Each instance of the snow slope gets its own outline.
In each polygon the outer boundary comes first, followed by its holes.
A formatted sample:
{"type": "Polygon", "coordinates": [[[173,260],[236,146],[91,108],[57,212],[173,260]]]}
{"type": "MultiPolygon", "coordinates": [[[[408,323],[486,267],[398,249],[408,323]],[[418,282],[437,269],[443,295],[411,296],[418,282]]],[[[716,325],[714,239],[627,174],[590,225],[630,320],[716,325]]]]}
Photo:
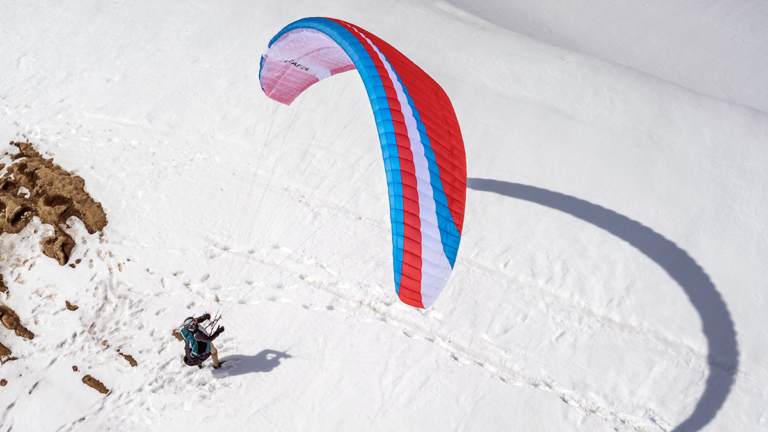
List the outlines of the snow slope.
{"type": "Polygon", "coordinates": [[[651,0],[640,2],[600,0],[562,2],[549,0],[539,1],[518,1],[490,0],[479,2],[468,0],[449,0],[450,3],[500,26],[554,45],[600,58],[636,69],[705,95],[744,105],[768,112],[768,81],[765,71],[768,64],[763,53],[768,51],[768,30],[763,20],[768,13],[768,3],[750,0],[714,1],[675,1],[651,0]]]}
{"type": "MultiPolygon", "coordinates": [[[[28,140],[58,164],[84,178],[88,192],[103,204],[110,221],[101,240],[72,220],[77,268],[62,267],[40,253],[33,225],[18,236],[2,235],[2,273],[12,293],[2,298],[37,336],[29,342],[0,327],[0,340],[20,359],[0,365],[0,431],[178,430],[203,427],[240,430],[317,430],[756,431],[768,428],[768,400],[766,275],[768,127],[762,75],[699,68],[696,58],[713,58],[710,38],[658,45],[658,59],[625,61],[577,47],[560,48],[522,34],[498,12],[497,26],[445,2],[297,1],[286,4],[241,1],[79,2],[75,5],[8,0],[0,19],[0,142],[28,140]],[[470,180],[464,234],[454,274],[442,295],[427,312],[397,303],[392,291],[386,195],[378,145],[362,85],[352,72],[320,83],[292,107],[277,108],[258,88],[258,61],[267,41],[286,24],[303,16],[333,16],[359,25],[391,43],[432,75],[452,99],[464,135],[470,180]],[[170,333],[187,316],[223,306],[232,311],[222,322],[227,329],[216,345],[227,364],[220,370],[189,368],[181,363],[182,345],[170,333]],[[88,373],[112,390],[106,397],[80,382],[88,373]],[[298,222],[270,229],[282,217],[298,222]],[[64,308],[65,299],[80,306],[75,312],[64,308]],[[133,368],[116,350],[139,361],[133,368]]],[[[766,45],[760,12],[747,17],[737,4],[731,11],[758,45],[732,44],[718,23],[711,34],[734,60],[765,61],[754,49],[766,45]]],[[[674,25],[673,6],[648,4],[658,26],[674,25]]],[[[598,25],[565,34],[599,40],[614,34],[598,25]]],[[[627,22],[633,18],[609,8],[594,22],[627,22]]],[[[707,27],[707,19],[690,24],[690,28],[707,27]]]]}

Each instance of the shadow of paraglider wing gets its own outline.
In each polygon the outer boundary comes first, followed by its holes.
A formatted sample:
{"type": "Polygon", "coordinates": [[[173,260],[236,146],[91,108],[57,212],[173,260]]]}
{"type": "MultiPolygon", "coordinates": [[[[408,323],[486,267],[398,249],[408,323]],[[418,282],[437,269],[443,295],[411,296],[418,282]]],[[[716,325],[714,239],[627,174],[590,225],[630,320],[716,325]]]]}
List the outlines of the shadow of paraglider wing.
{"type": "Polygon", "coordinates": [[[710,370],[705,389],[692,414],[675,428],[672,432],[698,431],[709,423],[723,405],[733,386],[739,363],[739,352],[734,324],[726,304],[710,278],[703,269],[688,253],[673,242],[645,225],[613,211],[581,199],[537,187],[492,179],[469,178],[466,185],[469,189],[494,193],[504,196],[534,203],[566,213],[602,229],[625,241],[659,265],[683,290],[700,316],[702,323],[702,330],[708,342],[708,361],[710,370]]]}

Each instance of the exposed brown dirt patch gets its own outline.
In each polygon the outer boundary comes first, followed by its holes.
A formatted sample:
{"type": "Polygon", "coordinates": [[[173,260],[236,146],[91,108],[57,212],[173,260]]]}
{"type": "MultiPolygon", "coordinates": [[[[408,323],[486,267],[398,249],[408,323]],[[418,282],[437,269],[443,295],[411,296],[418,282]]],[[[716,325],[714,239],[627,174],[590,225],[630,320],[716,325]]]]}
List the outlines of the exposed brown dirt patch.
{"type": "MultiPolygon", "coordinates": [[[[131,355],[124,354],[119,350],[121,349],[117,349],[116,352],[120,355],[134,367],[138,365],[136,361],[131,355]]],[[[100,343],[107,349],[111,348],[108,342],[109,341],[104,340],[100,343]]]]}
{"type": "Polygon", "coordinates": [[[0,343],[0,364],[3,364],[9,361],[13,361],[18,359],[17,358],[11,356],[12,352],[11,350],[0,343]]]}
{"type": "Polygon", "coordinates": [[[78,371],[78,367],[76,366],[72,366],[73,371],[77,372],[78,371]]]}
{"type": "Polygon", "coordinates": [[[5,347],[1,342],[0,344],[0,359],[10,356],[12,353],[12,352],[9,348],[5,347]]]}
{"type": "Polygon", "coordinates": [[[130,363],[131,367],[135,367],[137,366],[137,362],[131,355],[127,355],[118,350],[117,352],[127,361],[130,363]]]}
{"type": "Polygon", "coordinates": [[[13,310],[8,307],[4,305],[0,305],[0,320],[9,330],[14,330],[17,335],[24,338],[29,339],[33,339],[35,335],[25,327],[21,323],[17,314],[13,310]]]}
{"type": "Polygon", "coordinates": [[[103,229],[107,224],[107,218],[101,204],[92,199],[84,189],[85,183],[82,178],[72,175],[38,153],[30,143],[10,142],[20,151],[12,157],[13,161],[5,173],[0,179],[0,233],[16,234],[23,230],[33,217],[37,216],[43,224],[50,224],[54,229],[54,236],[42,239],[41,244],[44,254],[58,261],[61,266],[67,264],[75,244],[75,240],[60,227],[69,217],[74,216],[81,220],[89,233],[93,234],[103,229]]]}
{"type": "Polygon", "coordinates": [[[89,375],[86,375],[82,380],[82,382],[98,391],[103,394],[106,394],[110,391],[104,385],[103,383],[89,375]]]}
{"type": "Polygon", "coordinates": [[[70,303],[69,301],[65,301],[66,303],[66,308],[71,311],[74,311],[78,309],[79,307],[70,303]]]}
{"type": "Polygon", "coordinates": [[[0,292],[5,293],[8,291],[8,287],[5,285],[2,274],[0,274],[0,292]]]}
{"type": "Polygon", "coordinates": [[[2,379],[1,381],[0,379],[0,386],[4,386],[3,387],[7,385],[7,381],[6,379],[2,379]]]}

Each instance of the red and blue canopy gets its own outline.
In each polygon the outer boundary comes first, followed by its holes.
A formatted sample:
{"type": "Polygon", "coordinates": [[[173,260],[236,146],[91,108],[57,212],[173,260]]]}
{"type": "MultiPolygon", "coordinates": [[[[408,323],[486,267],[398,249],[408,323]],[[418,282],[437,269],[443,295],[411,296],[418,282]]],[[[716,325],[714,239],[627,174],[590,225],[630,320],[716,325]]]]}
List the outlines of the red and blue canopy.
{"type": "Polygon", "coordinates": [[[288,25],[273,37],[261,58],[260,83],[267,97],[288,105],[309,86],[335,74],[356,69],[364,82],[377,125],[388,185],[392,234],[395,287],[400,298],[404,303],[425,309],[434,302],[446,284],[455,264],[463,225],[466,190],[466,157],[460,129],[450,101],[443,89],[427,74],[396,49],[372,34],[350,23],[330,18],[304,18],[288,25]]]}

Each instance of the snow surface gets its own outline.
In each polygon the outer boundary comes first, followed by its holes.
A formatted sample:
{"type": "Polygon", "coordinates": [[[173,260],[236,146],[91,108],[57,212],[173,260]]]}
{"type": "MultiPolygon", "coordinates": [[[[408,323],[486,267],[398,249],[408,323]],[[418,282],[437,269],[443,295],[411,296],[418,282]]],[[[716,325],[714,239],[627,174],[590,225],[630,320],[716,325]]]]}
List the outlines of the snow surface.
{"type": "Polygon", "coordinates": [[[29,342],[0,327],[0,340],[20,359],[0,365],[0,431],[281,430],[759,431],[768,429],[767,306],[768,121],[765,75],[750,72],[768,67],[765,8],[758,2],[712,2],[703,17],[677,14],[670,2],[646,2],[647,13],[633,26],[638,7],[571,8],[552,25],[572,47],[520,26],[489,0],[472,10],[495,25],[449,3],[430,1],[193,1],[5,1],[0,19],[0,142],[30,140],[42,154],[85,179],[87,191],[105,207],[109,220],[102,241],[72,218],[68,230],[78,241],[72,257],[83,261],[73,270],[41,255],[34,224],[17,236],[2,235],[2,273],[11,290],[3,299],[37,337],[29,342]],[[470,175],[465,228],[454,275],[438,301],[426,312],[402,305],[393,294],[386,193],[375,130],[362,85],[353,71],[317,84],[288,108],[266,99],[258,86],[258,59],[268,40],[287,23],[304,16],[332,16],[360,25],[398,48],[434,77],[451,97],[464,134],[470,175]],[[170,334],[186,316],[224,308],[226,332],[216,342],[224,368],[199,370],[181,364],[182,345],[170,334]],[[618,60],[599,46],[623,31],[629,40],[672,27],[676,35],[618,60]],[[112,390],[106,397],[80,382],[88,373],[112,390]],[[715,69],[696,59],[723,59],[715,69]],[[598,23],[572,29],[559,23],[598,23]],[[751,42],[734,44],[731,31],[751,42]],[[116,350],[139,361],[133,368],[116,350]],[[80,307],[67,311],[65,299],[80,307]]]}

